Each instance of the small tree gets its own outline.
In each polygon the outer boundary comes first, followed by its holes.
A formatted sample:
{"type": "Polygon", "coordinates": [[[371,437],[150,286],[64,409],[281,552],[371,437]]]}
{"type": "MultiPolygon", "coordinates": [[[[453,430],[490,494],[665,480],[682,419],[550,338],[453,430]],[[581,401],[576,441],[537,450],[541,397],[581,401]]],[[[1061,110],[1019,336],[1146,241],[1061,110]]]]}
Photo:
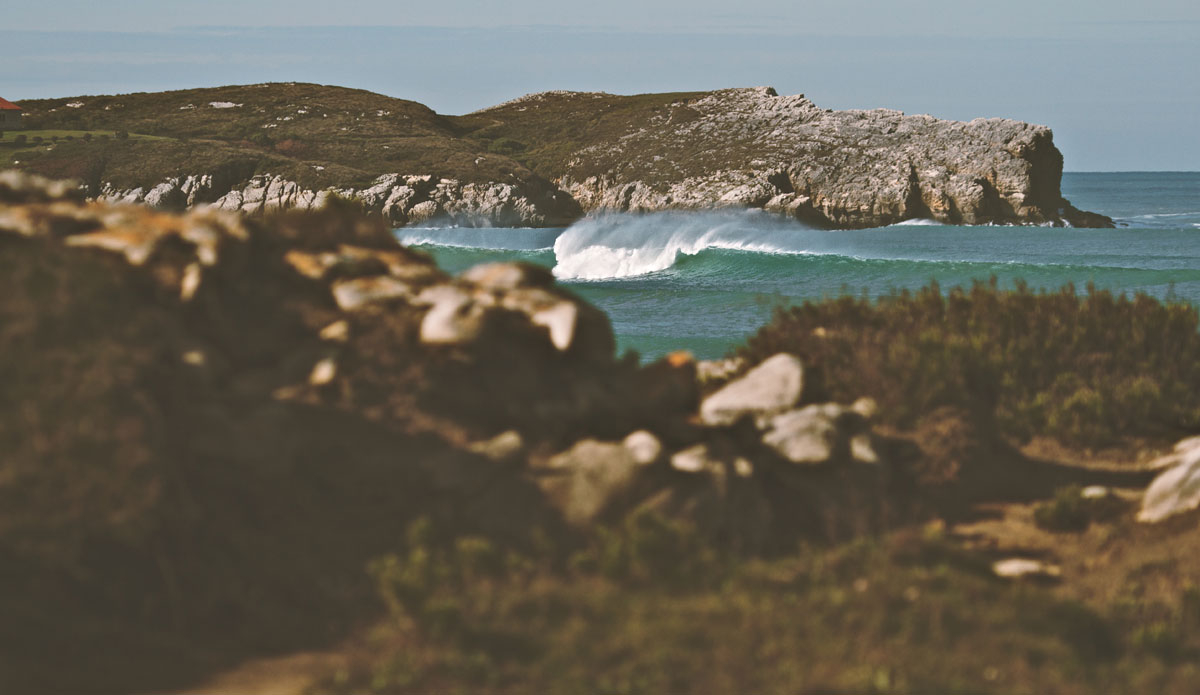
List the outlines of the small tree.
{"type": "Polygon", "coordinates": [[[124,130],[120,130],[115,133],[116,139],[121,140],[125,140],[129,139],[129,133],[124,130]]]}
{"type": "Polygon", "coordinates": [[[86,142],[91,142],[93,138],[93,137],[92,133],[88,132],[82,136],[82,140],[86,142]]]}
{"type": "Polygon", "coordinates": [[[14,143],[18,146],[22,146],[26,144],[27,138],[25,134],[17,134],[14,139],[14,143]]]}

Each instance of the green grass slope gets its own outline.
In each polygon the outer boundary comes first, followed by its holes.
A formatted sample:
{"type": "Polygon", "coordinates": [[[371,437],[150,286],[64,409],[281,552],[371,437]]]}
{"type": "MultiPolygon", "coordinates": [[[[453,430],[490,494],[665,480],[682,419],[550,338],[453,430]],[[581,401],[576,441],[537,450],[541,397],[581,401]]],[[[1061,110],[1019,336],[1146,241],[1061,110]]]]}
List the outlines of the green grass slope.
{"type": "Polygon", "coordinates": [[[0,163],[58,178],[69,176],[93,185],[102,181],[121,187],[147,186],[173,176],[209,173],[240,180],[256,173],[276,173],[310,187],[360,186],[385,173],[428,173],[465,182],[503,181],[530,176],[524,166],[471,140],[460,138],[454,123],[421,104],[354,89],[297,83],[236,86],[108,96],[89,96],[21,101],[29,128],[20,144],[12,132],[0,144],[0,163]]]}

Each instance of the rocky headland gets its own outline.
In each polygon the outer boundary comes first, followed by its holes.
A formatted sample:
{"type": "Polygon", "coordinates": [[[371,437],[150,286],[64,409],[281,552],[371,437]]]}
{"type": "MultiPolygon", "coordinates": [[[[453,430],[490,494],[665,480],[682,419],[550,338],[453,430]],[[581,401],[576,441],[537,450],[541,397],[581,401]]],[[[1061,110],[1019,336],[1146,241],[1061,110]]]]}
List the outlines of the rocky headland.
{"type": "Polygon", "coordinates": [[[50,177],[79,179],[91,199],[142,203],[158,209],[178,210],[201,205],[252,214],[279,209],[313,209],[335,195],[354,200],[395,227],[438,219],[461,225],[560,226],[592,211],[652,211],[669,209],[756,208],[830,228],[872,227],[917,218],[956,224],[1036,224],[1111,227],[1109,218],[1078,210],[1061,196],[1062,157],[1048,128],[1004,119],[979,119],[964,123],[888,110],[836,111],[822,109],[802,95],[780,96],[768,87],[708,92],[622,96],[598,93],[552,92],[531,95],[465,116],[442,116],[419,104],[356,90],[292,83],[21,102],[31,134],[72,130],[82,133],[11,152],[12,165],[50,177]]]}

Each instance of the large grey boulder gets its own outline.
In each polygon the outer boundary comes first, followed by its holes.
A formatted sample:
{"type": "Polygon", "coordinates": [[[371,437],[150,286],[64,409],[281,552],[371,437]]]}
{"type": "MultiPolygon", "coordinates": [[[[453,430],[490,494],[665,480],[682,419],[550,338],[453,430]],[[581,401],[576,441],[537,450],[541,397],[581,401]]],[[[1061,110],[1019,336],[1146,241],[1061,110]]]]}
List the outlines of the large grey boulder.
{"type": "Polygon", "coordinates": [[[653,435],[643,430],[630,434],[623,442],[603,442],[592,439],[581,440],[568,450],[552,457],[535,471],[538,483],[551,506],[557,509],[568,523],[579,526],[591,523],[610,505],[633,487],[640,473],[656,461],[662,446],[653,435]]]}
{"type": "Polygon", "coordinates": [[[817,464],[853,460],[863,463],[879,463],[879,458],[872,445],[867,419],[860,408],[843,406],[835,403],[811,405],[774,416],[769,419],[761,441],[795,464],[817,464]]]}
{"type": "Polygon", "coordinates": [[[764,361],[740,378],[728,384],[705,399],[701,405],[700,412],[701,421],[707,425],[716,426],[731,425],[746,414],[760,417],[767,416],[790,409],[799,401],[803,387],[803,366],[798,358],[790,354],[780,353],[764,361]]]}
{"type": "Polygon", "coordinates": [[[1156,477],[1146,491],[1137,519],[1142,522],[1157,522],[1177,514],[1193,510],[1200,506],[1200,438],[1193,437],[1180,442],[1171,456],[1175,464],[1156,477]]]}

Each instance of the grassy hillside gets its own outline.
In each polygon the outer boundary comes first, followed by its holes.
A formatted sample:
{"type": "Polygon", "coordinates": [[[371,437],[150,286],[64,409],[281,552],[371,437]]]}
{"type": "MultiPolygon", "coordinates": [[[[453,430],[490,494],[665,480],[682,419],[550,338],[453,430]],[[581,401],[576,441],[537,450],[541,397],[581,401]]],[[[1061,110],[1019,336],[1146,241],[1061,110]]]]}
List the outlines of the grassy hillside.
{"type": "Polygon", "coordinates": [[[102,180],[120,186],[145,186],[172,176],[205,173],[236,175],[238,179],[257,173],[277,173],[312,187],[363,185],[383,173],[426,173],[465,181],[501,181],[530,175],[528,170],[507,156],[487,151],[486,146],[457,137],[457,127],[422,104],[358,90],[309,84],[288,83],[211,88],[109,96],[86,96],[21,102],[29,129],[23,144],[13,142],[18,134],[9,134],[0,145],[0,162],[57,178],[68,176],[93,184],[102,180]]]}
{"type": "Polygon", "coordinates": [[[677,122],[688,117],[686,101],[704,96],[705,92],[660,93],[625,96],[600,93],[576,92],[529,96],[474,113],[448,119],[463,135],[484,145],[490,150],[508,154],[544,177],[553,179],[563,174],[567,164],[578,151],[589,146],[616,140],[657,116],[664,116],[677,122]]]}

